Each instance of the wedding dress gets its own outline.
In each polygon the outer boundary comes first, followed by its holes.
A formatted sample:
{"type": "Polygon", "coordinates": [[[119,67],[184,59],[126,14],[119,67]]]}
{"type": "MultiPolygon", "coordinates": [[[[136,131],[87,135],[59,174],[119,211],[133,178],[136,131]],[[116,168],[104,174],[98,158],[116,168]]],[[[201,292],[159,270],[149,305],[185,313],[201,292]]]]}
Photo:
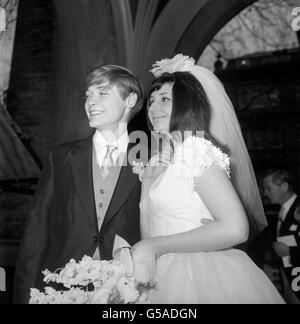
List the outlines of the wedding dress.
{"type": "MultiPolygon", "coordinates": [[[[279,293],[265,274],[251,260],[243,251],[233,249],[211,252],[187,253],[171,253],[163,255],[157,259],[155,280],[158,288],[150,294],[149,301],[154,304],[194,304],[227,303],[237,304],[246,303],[256,304],[277,303],[284,303],[279,293]]],[[[213,165],[217,165],[229,174],[229,158],[210,142],[202,138],[190,137],[181,144],[175,146],[174,162],[165,167],[147,167],[143,175],[142,190],[142,196],[140,205],[141,213],[141,231],[143,239],[159,236],[168,235],[189,231],[203,225],[201,219],[214,219],[198,194],[194,191],[193,180],[195,176],[200,176],[205,169],[213,165]]]]}

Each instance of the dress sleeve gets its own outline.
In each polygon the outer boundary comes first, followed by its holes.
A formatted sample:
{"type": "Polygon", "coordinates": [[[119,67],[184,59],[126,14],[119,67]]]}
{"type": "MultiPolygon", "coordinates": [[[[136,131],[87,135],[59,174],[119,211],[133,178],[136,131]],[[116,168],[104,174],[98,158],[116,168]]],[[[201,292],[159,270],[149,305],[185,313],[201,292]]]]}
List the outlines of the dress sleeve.
{"type": "Polygon", "coordinates": [[[228,155],[224,153],[218,148],[210,141],[203,138],[193,136],[185,140],[183,144],[178,147],[175,151],[174,158],[175,173],[179,176],[190,178],[195,178],[201,176],[206,169],[215,166],[220,167],[230,178],[230,161],[228,155]]]}

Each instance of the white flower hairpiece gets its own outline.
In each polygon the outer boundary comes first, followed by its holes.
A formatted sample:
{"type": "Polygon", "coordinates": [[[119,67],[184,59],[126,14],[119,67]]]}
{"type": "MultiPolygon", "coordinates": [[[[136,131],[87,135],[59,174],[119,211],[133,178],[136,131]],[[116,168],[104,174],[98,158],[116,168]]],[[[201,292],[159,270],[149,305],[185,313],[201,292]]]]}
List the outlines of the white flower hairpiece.
{"type": "Polygon", "coordinates": [[[160,76],[164,73],[186,72],[190,72],[192,67],[195,65],[195,60],[192,58],[188,56],[184,56],[183,54],[179,54],[170,59],[164,59],[160,61],[158,61],[151,67],[154,67],[150,70],[151,74],[152,72],[156,78],[160,76]]]}

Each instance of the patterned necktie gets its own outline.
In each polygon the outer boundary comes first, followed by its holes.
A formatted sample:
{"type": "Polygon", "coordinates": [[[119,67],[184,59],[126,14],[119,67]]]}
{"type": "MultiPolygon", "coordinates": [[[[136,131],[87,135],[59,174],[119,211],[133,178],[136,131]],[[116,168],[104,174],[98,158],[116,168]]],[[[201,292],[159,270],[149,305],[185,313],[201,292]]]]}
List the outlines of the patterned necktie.
{"type": "Polygon", "coordinates": [[[283,221],[283,219],[284,207],[281,207],[281,208],[278,215],[277,229],[276,232],[278,238],[280,235],[280,231],[283,221]]]}
{"type": "Polygon", "coordinates": [[[107,150],[106,154],[102,162],[101,171],[102,177],[104,178],[109,174],[109,170],[114,164],[114,163],[113,159],[112,154],[117,148],[116,146],[112,145],[108,145],[106,146],[107,150]]]}

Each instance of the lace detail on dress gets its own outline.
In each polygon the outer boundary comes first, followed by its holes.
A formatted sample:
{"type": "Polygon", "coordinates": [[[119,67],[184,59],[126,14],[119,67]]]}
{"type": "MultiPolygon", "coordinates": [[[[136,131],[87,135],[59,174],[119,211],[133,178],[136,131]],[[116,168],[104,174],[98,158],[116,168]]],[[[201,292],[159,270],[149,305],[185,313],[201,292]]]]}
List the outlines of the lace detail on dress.
{"type": "Polygon", "coordinates": [[[203,174],[204,170],[212,166],[219,166],[230,178],[230,161],[228,155],[224,153],[218,148],[214,145],[208,140],[194,136],[188,138],[175,150],[174,159],[174,170],[176,175],[182,177],[192,179],[200,176],[203,174]]]}

